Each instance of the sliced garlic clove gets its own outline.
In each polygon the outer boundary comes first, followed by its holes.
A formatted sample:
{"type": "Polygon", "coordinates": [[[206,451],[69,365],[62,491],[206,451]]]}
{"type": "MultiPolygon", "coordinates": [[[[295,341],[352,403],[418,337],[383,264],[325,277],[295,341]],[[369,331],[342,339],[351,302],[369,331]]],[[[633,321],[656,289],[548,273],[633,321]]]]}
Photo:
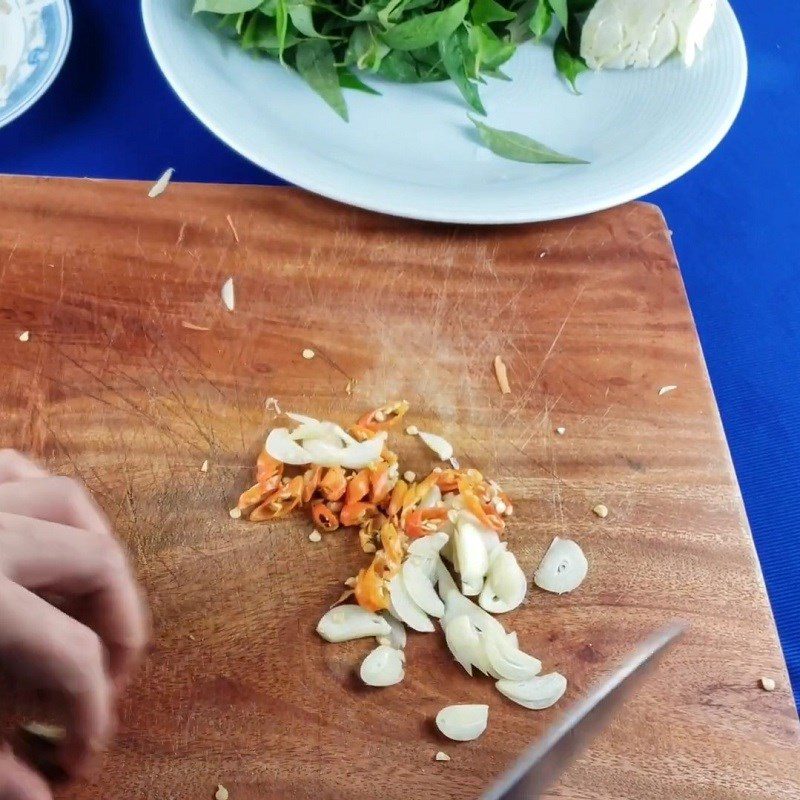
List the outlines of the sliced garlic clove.
{"type": "Polygon", "coordinates": [[[444,604],[438,596],[428,575],[408,558],[401,567],[401,574],[406,590],[413,601],[427,614],[434,617],[441,617],[444,613],[444,604]]]}
{"type": "Polygon", "coordinates": [[[538,675],[541,670],[541,662],[511,646],[506,636],[487,633],[482,634],[482,643],[488,662],[492,669],[500,678],[515,681],[525,681],[538,675]]]}
{"type": "Polygon", "coordinates": [[[445,614],[442,620],[443,627],[447,625],[449,621],[457,616],[467,615],[475,627],[479,632],[491,631],[506,635],[501,623],[488,613],[462,594],[457,589],[453,592],[449,592],[445,602],[445,614]]]}
{"type": "Polygon", "coordinates": [[[380,636],[389,636],[392,630],[389,623],[379,616],[357,605],[344,605],[329,610],[320,620],[316,629],[318,634],[324,639],[330,642],[342,642],[360,638],[380,636]]]}
{"type": "Polygon", "coordinates": [[[488,705],[465,705],[454,705],[444,708],[437,714],[436,725],[443,735],[455,741],[470,741],[478,738],[486,729],[488,722],[488,715],[489,709],[488,705]]]}
{"type": "Polygon", "coordinates": [[[419,508],[424,509],[436,507],[440,505],[442,497],[441,491],[437,485],[433,485],[419,503],[419,508]]]}
{"type": "Polygon", "coordinates": [[[437,567],[437,576],[438,592],[441,599],[445,602],[446,606],[450,603],[450,596],[462,596],[451,574],[443,561],[440,558],[437,567]]]}
{"type": "Polygon", "coordinates": [[[422,558],[433,558],[437,556],[444,546],[448,543],[449,537],[446,533],[440,532],[419,538],[413,541],[409,546],[408,551],[411,556],[416,556],[422,558]]]}
{"type": "Polygon", "coordinates": [[[389,583],[389,588],[391,604],[390,611],[394,616],[414,630],[421,632],[434,632],[434,626],[428,616],[414,601],[409,594],[400,575],[396,575],[389,583]]]}
{"type": "Polygon", "coordinates": [[[480,606],[491,613],[505,613],[518,607],[523,601],[527,593],[527,580],[513,553],[506,551],[501,551],[491,562],[486,582],[479,599],[480,606]]]}
{"type": "Polygon", "coordinates": [[[418,435],[427,446],[443,461],[449,460],[453,455],[453,448],[451,444],[441,436],[434,434],[420,431],[418,435]]]}
{"type": "Polygon", "coordinates": [[[466,616],[461,616],[450,620],[444,628],[446,644],[457,663],[461,665],[469,675],[473,676],[473,659],[479,643],[473,627],[466,616]]]}
{"type": "Polygon", "coordinates": [[[371,439],[343,447],[337,447],[318,439],[304,440],[304,447],[315,464],[325,467],[334,467],[339,466],[349,469],[363,469],[379,459],[387,436],[384,432],[371,439]]]}
{"type": "Polygon", "coordinates": [[[292,412],[286,412],[285,416],[294,421],[300,424],[306,424],[310,425],[314,424],[319,424],[320,421],[315,418],[301,414],[292,412]]]}
{"type": "Polygon", "coordinates": [[[483,580],[488,570],[488,554],[480,530],[470,519],[471,515],[466,515],[462,512],[459,516],[456,526],[455,541],[455,550],[465,594],[478,594],[483,586],[483,580]]]}
{"type": "Polygon", "coordinates": [[[385,687],[397,684],[403,680],[405,673],[401,651],[386,645],[380,645],[370,652],[362,662],[359,673],[362,681],[367,685],[377,687],[385,687]]]}
{"type": "Polygon", "coordinates": [[[576,542],[556,537],[551,544],[534,576],[534,581],[537,586],[547,591],[560,594],[572,591],[582,583],[586,576],[588,569],[588,562],[583,552],[576,542]]]}
{"type": "Polygon", "coordinates": [[[311,463],[311,456],[306,450],[291,439],[288,429],[284,428],[274,428],[266,438],[265,449],[268,455],[282,463],[297,466],[311,463]]]}
{"type": "Polygon", "coordinates": [[[407,640],[406,630],[404,624],[387,611],[381,611],[378,615],[389,624],[391,631],[388,636],[378,637],[378,644],[387,644],[396,649],[401,651],[405,648],[407,640]]]}
{"type": "Polygon", "coordinates": [[[534,677],[524,681],[513,681],[502,679],[497,681],[496,686],[501,693],[511,700],[527,708],[534,710],[539,710],[547,708],[555,704],[565,693],[567,686],[567,679],[559,673],[552,673],[547,675],[534,677]]]}
{"type": "Polygon", "coordinates": [[[519,645],[518,636],[516,632],[513,631],[507,634],[507,639],[510,643],[515,649],[519,649],[519,645]]]}

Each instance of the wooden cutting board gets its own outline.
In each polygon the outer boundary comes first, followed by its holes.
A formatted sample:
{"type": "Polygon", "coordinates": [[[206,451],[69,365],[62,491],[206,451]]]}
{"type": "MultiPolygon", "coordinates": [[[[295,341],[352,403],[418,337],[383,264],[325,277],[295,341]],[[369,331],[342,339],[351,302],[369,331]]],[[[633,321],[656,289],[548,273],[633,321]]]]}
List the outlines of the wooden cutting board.
{"type": "MultiPolygon", "coordinates": [[[[535,226],[468,228],[414,224],[354,210],[289,189],[175,185],[154,201],[143,184],[15,179],[0,180],[0,442],[33,452],[57,471],[87,482],[129,546],[151,601],[155,628],[152,652],[123,708],[120,736],[91,785],[66,789],[60,798],[209,798],[220,781],[233,799],[428,800],[474,798],[513,757],[656,626],[677,617],[692,623],[690,636],[550,795],[571,800],[774,800],[800,797],[798,720],[722,431],[667,229],[657,208],[636,203],[583,219],[535,226]],[[527,649],[570,678],[568,696],[559,708],[532,713],[503,700],[488,679],[469,679],[451,659],[439,634],[409,637],[406,680],[390,690],[366,690],[353,674],[371,643],[325,644],[312,632],[318,619],[363,560],[351,534],[334,534],[313,545],[304,519],[263,527],[229,519],[228,507],[251,478],[253,460],[274,417],[265,402],[273,396],[286,409],[348,422],[387,398],[412,401],[411,422],[449,437],[460,461],[500,480],[517,502],[507,538],[530,575],[555,534],[578,539],[591,562],[589,577],[577,593],[558,598],[532,589],[526,605],[503,620],[527,649]],[[478,742],[456,745],[439,739],[430,721],[441,707],[454,702],[489,702],[490,728],[478,742]],[[513,394],[501,397],[490,365],[499,353],[509,365],[513,394]],[[238,303],[232,314],[220,302],[220,286],[233,275],[238,303]],[[762,674],[778,682],[772,695],[758,688],[762,674]],[[610,509],[604,520],[590,511],[600,501],[610,509]],[[449,764],[433,761],[440,748],[452,755],[449,764]]],[[[422,472],[434,464],[419,443],[401,435],[397,445],[408,467],[422,472]]]]}

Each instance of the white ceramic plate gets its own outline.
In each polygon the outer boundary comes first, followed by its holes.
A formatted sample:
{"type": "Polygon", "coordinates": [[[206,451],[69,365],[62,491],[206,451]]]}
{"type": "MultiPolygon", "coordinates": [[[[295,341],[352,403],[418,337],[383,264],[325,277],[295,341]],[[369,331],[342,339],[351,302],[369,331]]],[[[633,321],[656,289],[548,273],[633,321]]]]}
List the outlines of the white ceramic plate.
{"type": "Polygon", "coordinates": [[[68,52],[72,34],[72,18],[69,3],[65,0],[5,0],[0,5],[0,39],[0,128],[17,118],[34,104],[48,89],[60,71],[68,52]]]}
{"type": "Polygon", "coordinates": [[[384,95],[379,97],[346,91],[351,122],[344,123],[296,75],[273,62],[246,55],[190,14],[192,0],[142,0],[143,18],[152,50],[165,76],[188,108],[218,137],[251,161],[292,183],[328,197],[368,209],[411,218],[464,223],[511,223],[565,218],[609,207],[653,191],[682,175],[710,153],[732,125],[743,99],[747,70],[743,37],[731,7],[723,0],[704,51],[690,70],[675,58],[656,70],[586,74],[580,77],[581,96],[572,95],[555,74],[549,47],[525,44],[504,68],[513,82],[492,81],[481,90],[491,126],[526,133],[561,151],[588,159],[589,166],[533,165],[502,160],[479,145],[458,92],[451,84],[405,85],[369,80],[384,95]]]}

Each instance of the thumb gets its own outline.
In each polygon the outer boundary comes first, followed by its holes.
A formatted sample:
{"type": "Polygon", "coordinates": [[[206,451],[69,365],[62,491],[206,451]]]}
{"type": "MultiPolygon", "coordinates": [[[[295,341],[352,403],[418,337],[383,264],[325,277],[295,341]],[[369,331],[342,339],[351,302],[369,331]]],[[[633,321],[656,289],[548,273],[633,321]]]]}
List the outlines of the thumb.
{"type": "Polygon", "coordinates": [[[52,800],[52,794],[45,780],[30,767],[16,757],[6,745],[0,749],[0,800],[52,800]]]}

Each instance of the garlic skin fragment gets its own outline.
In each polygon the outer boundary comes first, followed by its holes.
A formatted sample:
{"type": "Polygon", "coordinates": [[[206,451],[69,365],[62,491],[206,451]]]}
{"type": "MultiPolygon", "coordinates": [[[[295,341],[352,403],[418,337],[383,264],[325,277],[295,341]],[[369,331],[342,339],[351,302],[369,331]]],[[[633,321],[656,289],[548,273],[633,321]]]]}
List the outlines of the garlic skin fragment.
{"type": "Polygon", "coordinates": [[[383,618],[357,605],[346,605],[330,609],[320,620],[316,629],[317,633],[328,642],[343,642],[361,638],[381,636],[390,636],[392,631],[390,624],[383,618]]]}
{"type": "Polygon", "coordinates": [[[534,677],[525,681],[513,681],[502,679],[497,681],[496,688],[509,699],[529,709],[540,710],[547,708],[555,704],[566,693],[567,683],[566,678],[558,673],[552,673],[547,675],[534,677]]]}
{"type": "Polygon", "coordinates": [[[367,685],[375,687],[385,687],[397,684],[402,681],[405,675],[402,652],[392,647],[385,645],[379,645],[367,655],[361,665],[359,672],[362,681],[367,685]]]}
{"type": "Polygon", "coordinates": [[[488,705],[477,704],[473,705],[464,704],[445,707],[437,714],[436,721],[437,727],[443,735],[454,741],[471,741],[478,738],[486,729],[488,722],[488,715],[489,709],[488,705]]]}
{"type": "Polygon", "coordinates": [[[148,197],[152,199],[156,198],[165,192],[170,183],[175,171],[174,168],[168,168],[159,178],[153,186],[148,190],[148,197]]]}
{"type": "Polygon", "coordinates": [[[555,537],[539,566],[534,576],[534,583],[541,589],[558,594],[566,593],[578,588],[585,578],[588,571],[588,562],[582,550],[576,542],[555,537]]]}
{"type": "Polygon", "coordinates": [[[224,283],[221,289],[221,298],[228,311],[233,312],[235,308],[235,294],[233,278],[229,277],[224,283]]]}
{"type": "Polygon", "coordinates": [[[448,461],[453,455],[453,446],[445,439],[439,435],[421,431],[419,431],[418,436],[442,461],[448,461]]]}

